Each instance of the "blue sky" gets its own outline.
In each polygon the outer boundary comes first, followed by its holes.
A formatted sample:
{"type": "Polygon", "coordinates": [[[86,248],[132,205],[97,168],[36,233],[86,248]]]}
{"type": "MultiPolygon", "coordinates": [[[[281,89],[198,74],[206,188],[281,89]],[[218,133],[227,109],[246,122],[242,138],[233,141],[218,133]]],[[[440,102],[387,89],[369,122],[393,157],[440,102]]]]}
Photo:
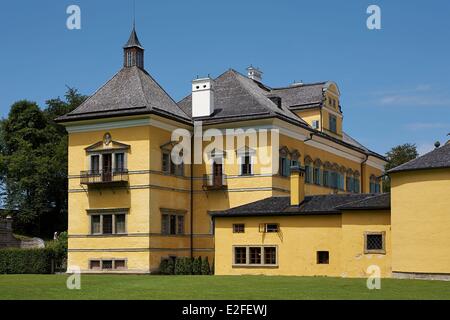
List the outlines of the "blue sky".
{"type": "MultiPolygon", "coordinates": [[[[312,82],[327,80],[337,81],[341,91],[345,130],[373,150],[384,153],[395,145],[408,142],[416,143],[421,153],[432,149],[435,140],[446,141],[450,128],[450,1],[413,1],[349,0],[295,1],[231,0],[194,2],[190,1],[152,1],[136,0],[136,20],[139,37],[146,49],[146,68],[176,101],[189,93],[191,80],[198,75],[218,76],[230,67],[242,72],[251,64],[264,70],[264,82],[270,86],[285,86],[295,81],[312,82]],[[371,4],[380,5],[382,14],[382,30],[368,30],[366,26],[367,8],[371,4]]],[[[64,95],[66,85],[78,88],[83,94],[91,94],[119,70],[122,64],[122,46],[129,36],[132,20],[132,0],[37,0],[2,1],[0,8],[0,113],[5,118],[13,101],[24,99],[36,101],[43,107],[46,99],[64,95]],[[66,8],[72,4],[80,5],[82,13],[82,29],[69,31],[66,27],[66,8]]]]}

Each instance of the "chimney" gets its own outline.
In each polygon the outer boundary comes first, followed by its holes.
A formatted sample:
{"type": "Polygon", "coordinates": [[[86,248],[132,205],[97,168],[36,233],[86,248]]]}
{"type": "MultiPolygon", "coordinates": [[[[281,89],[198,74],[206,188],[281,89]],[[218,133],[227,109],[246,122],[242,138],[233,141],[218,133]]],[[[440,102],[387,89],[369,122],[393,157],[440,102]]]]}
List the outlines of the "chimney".
{"type": "Polygon", "coordinates": [[[261,83],[262,81],[262,76],[263,72],[257,68],[251,66],[247,68],[247,72],[248,78],[252,79],[253,80],[261,83]]]}
{"type": "Polygon", "coordinates": [[[291,166],[290,187],[290,200],[291,206],[298,206],[304,201],[305,195],[305,185],[304,181],[305,175],[305,171],[304,169],[299,167],[300,166],[293,166],[292,168],[291,166]]]}
{"type": "Polygon", "coordinates": [[[192,118],[201,117],[206,117],[212,115],[214,112],[214,81],[209,77],[205,78],[193,80],[192,85],[192,118]]]}

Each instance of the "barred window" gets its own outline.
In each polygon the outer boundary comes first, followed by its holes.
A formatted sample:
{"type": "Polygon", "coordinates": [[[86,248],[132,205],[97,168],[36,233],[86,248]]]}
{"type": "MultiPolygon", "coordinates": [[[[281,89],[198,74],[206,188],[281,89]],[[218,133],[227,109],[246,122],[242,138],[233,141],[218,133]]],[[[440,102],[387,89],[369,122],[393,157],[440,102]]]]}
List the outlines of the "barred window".
{"type": "Polygon", "coordinates": [[[365,253],[385,253],[385,233],[383,232],[366,232],[365,235],[365,253]]]}

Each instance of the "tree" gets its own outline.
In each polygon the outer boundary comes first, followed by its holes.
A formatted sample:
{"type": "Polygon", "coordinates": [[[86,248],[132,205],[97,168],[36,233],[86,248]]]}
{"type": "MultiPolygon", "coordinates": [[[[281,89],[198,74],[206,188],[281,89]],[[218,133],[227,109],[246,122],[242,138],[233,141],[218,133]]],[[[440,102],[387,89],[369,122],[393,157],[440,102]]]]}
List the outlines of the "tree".
{"type": "Polygon", "coordinates": [[[27,234],[47,237],[51,237],[54,231],[64,231],[67,227],[67,134],[64,128],[54,122],[54,118],[71,111],[81,103],[86,97],[81,95],[74,89],[69,88],[66,95],[66,102],[59,98],[47,101],[47,109],[42,111],[36,103],[24,100],[13,103],[7,119],[0,121],[0,178],[4,191],[4,199],[7,209],[16,210],[15,219],[16,230],[27,234]]]}
{"type": "MultiPolygon", "coordinates": [[[[387,165],[385,167],[385,172],[400,165],[410,161],[417,158],[418,156],[417,148],[415,144],[406,143],[406,144],[396,146],[386,153],[386,157],[388,161],[387,165]]],[[[383,182],[383,192],[390,192],[390,179],[386,176],[383,182]]]]}

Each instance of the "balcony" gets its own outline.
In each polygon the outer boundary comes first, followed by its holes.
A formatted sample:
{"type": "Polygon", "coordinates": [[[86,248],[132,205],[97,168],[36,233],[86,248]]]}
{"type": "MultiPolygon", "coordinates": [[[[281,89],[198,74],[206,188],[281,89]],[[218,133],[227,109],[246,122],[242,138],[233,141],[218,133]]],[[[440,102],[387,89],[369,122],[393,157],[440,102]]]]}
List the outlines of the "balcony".
{"type": "Polygon", "coordinates": [[[219,175],[207,174],[208,175],[204,175],[203,188],[203,189],[208,190],[217,190],[226,189],[227,187],[227,176],[222,174],[223,175],[219,175]]]}
{"type": "Polygon", "coordinates": [[[123,169],[123,170],[112,170],[103,171],[105,170],[87,171],[82,171],[80,175],[81,179],[81,184],[91,186],[116,186],[127,185],[129,181],[129,175],[128,170],[123,169]]]}

